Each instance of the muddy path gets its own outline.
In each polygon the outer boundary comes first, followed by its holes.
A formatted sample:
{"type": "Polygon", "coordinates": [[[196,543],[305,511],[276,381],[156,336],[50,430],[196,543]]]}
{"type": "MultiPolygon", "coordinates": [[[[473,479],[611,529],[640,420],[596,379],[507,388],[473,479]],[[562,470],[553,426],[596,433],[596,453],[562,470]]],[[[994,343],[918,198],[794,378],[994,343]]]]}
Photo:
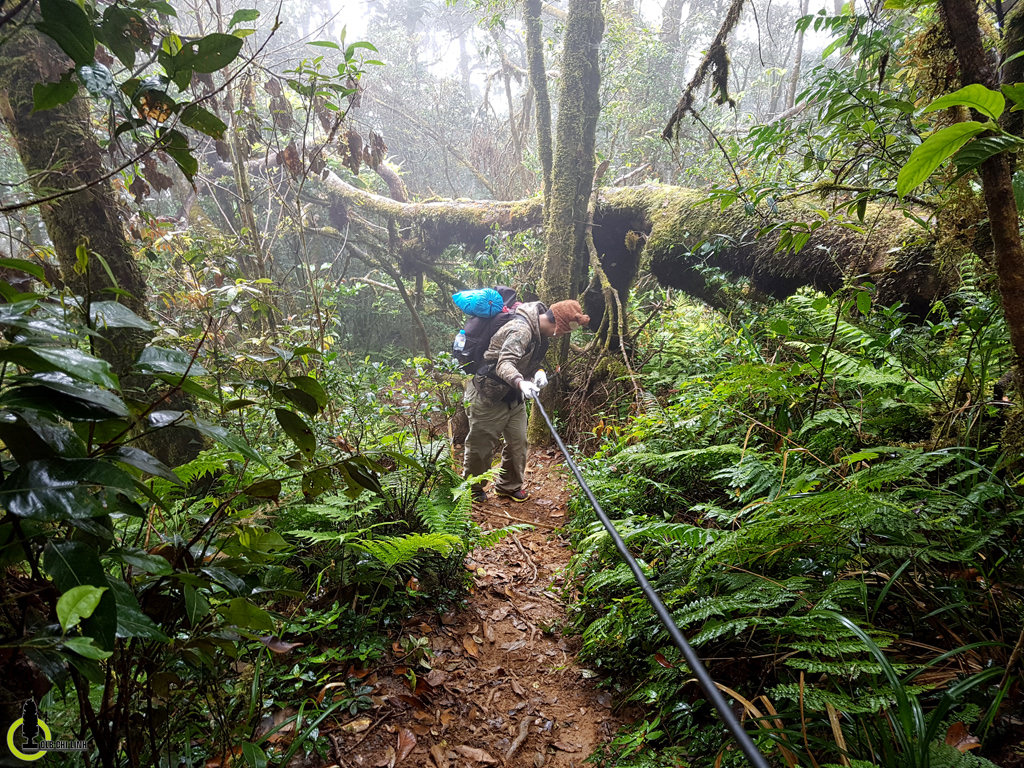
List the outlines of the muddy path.
{"type": "Polygon", "coordinates": [[[560,597],[570,553],[567,540],[558,533],[566,514],[568,472],[554,448],[531,452],[527,470],[527,488],[533,497],[522,504],[490,495],[487,502],[474,504],[474,517],[486,531],[522,521],[535,524],[535,529],[507,537],[493,548],[473,551],[465,566],[473,573],[474,586],[463,607],[440,617],[411,617],[393,648],[393,665],[380,666],[371,679],[379,706],[331,729],[332,761],[341,768],[402,767],[447,768],[484,765],[562,768],[578,768],[600,743],[609,741],[623,721],[612,710],[611,694],[598,690],[595,675],[575,661],[580,639],[560,634],[566,613],[560,597]]]}

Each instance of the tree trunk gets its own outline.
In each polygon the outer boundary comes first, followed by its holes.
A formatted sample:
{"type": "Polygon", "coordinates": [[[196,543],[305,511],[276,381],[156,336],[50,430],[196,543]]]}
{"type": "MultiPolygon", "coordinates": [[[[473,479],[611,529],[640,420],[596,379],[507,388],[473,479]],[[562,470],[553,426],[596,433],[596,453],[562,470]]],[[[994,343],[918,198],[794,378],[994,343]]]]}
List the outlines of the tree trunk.
{"type": "MultiPolygon", "coordinates": [[[[792,109],[795,103],[795,99],[798,86],[802,62],[802,55],[805,31],[802,29],[797,33],[796,48],[786,104],[786,109],[792,109]]],[[[807,15],[809,6],[809,0],[801,0],[800,13],[800,17],[807,15]]]]}
{"type": "MultiPolygon", "coordinates": [[[[999,289],[1018,368],[1024,370],[1024,250],[1019,231],[1019,219],[1012,187],[1010,162],[1007,153],[999,153],[984,161],[979,168],[991,228],[999,289]]],[[[940,0],[939,6],[960,65],[962,86],[977,83],[998,91],[999,84],[993,59],[983,45],[975,0],[940,0]]]]}
{"type": "MultiPolygon", "coordinates": [[[[55,82],[73,65],[50,39],[27,24],[0,47],[0,113],[27,174],[32,191],[39,197],[89,184],[89,188],[38,206],[59,262],[65,284],[88,301],[114,300],[124,304],[143,317],[147,317],[146,286],[123,230],[110,182],[101,179],[105,172],[100,151],[89,121],[87,101],[78,95],[67,103],[49,110],[34,112],[33,87],[36,83],[55,82]],[[78,270],[77,250],[84,245],[90,256],[83,274],[78,270]],[[101,263],[100,258],[109,266],[113,282],[101,263]]],[[[148,334],[137,330],[107,328],[95,348],[120,377],[129,370],[148,340],[148,334]]]]}
{"type": "Polygon", "coordinates": [[[538,155],[541,163],[543,179],[543,198],[546,213],[551,191],[552,158],[551,110],[543,52],[543,27],[541,18],[542,0],[525,0],[525,16],[527,55],[530,83],[534,96],[537,114],[538,155]]]}
{"type": "MultiPolygon", "coordinates": [[[[600,77],[599,49],[604,27],[600,0],[570,0],[563,47],[556,148],[553,160],[551,193],[545,223],[546,249],[540,289],[541,299],[550,302],[578,296],[586,286],[588,257],[585,240],[588,205],[592,189],[595,160],[596,126],[600,111],[599,96],[600,77]]],[[[537,410],[531,414],[528,438],[532,443],[548,439],[547,430],[537,410]]],[[[551,345],[549,361],[561,366],[568,356],[568,336],[551,345]]],[[[554,388],[544,389],[546,406],[553,405],[554,388]]]]}
{"type": "Polygon", "coordinates": [[[663,10],[659,38],[662,43],[671,54],[679,48],[681,36],[681,26],[682,12],[687,0],[667,0],[663,10]]]}

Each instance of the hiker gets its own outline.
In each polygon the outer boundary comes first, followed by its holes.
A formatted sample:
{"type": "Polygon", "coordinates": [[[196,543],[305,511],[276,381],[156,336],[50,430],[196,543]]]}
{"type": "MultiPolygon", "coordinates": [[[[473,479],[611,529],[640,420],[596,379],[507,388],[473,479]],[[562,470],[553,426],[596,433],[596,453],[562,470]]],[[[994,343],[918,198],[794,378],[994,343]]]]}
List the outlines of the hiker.
{"type": "MultiPolygon", "coordinates": [[[[466,385],[470,429],[465,443],[464,472],[465,477],[479,475],[491,468],[494,455],[504,439],[500,473],[495,484],[495,495],[518,502],[526,501],[530,495],[523,487],[527,450],[527,419],[525,400],[536,395],[548,380],[540,367],[546,354],[550,337],[569,333],[575,328],[588,324],[590,319],[576,300],[563,300],[548,306],[541,302],[521,303],[515,310],[515,316],[494,333],[484,355],[484,365],[466,385]]],[[[484,501],[488,497],[481,483],[473,488],[473,501],[484,501]]]]}

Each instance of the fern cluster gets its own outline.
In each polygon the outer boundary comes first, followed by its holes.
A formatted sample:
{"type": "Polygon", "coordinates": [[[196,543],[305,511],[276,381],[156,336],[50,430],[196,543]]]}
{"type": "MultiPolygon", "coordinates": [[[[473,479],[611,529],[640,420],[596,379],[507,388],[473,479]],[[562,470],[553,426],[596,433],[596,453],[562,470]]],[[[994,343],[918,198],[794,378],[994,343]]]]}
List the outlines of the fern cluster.
{"type": "MultiPolygon", "coordinates": [[[[853,301],[798,294],[767,317],[732,326],[686,308],[659,333],[678,333],[687,343],[660,342],[669,350],[645,384],[662,392],[660,409],[645,403],[644,414],[583,462],[586,477],[684,632],[722,683],[778,713],[775,741],[790,730],[790,748],[808,759],[922,766],[915,751],[897,746],[881,758],[875,731],[903,701],[940,702],[941,691],[962,676],[1004,663],[1024,621],[1024,502],[996,452],[972,440],[954,444],[929,439],[963,394],[950,393],[963,315],[951,314],[938,330],[908,330],[896,311],[872,312],[867,323],[853,301]],[[834,615],[851,616],[866,632],[867,641],[855,637],[834,615]],[[694,336],[714,342],[714,351],[691,347],[694,336]],[[914,678],[936,656],[938,674],[914,678]],[[698,333],[682,324],[697,317],[703,325],[698,333]],[[1000,581],[998,598],[989,592],[994,579],[1000,581]],[[936,354],[919,354],[930,343],[936,354]]],[[[625,693],[659,716],[664,744],[686,737],[700,720],[688,671],[580,494],[571,501],[576,555],[571,566],[580,595],[572,613],[587,663],[639,678],[625,693]]],[[[980,688],[964,685],[960,696],[979,701],[973,717],[977,731],[998,727],[998,699],[978,699],[980,688]]],[[[947,764],[950,754],[936,746],[932,765],[947,764]]]]}

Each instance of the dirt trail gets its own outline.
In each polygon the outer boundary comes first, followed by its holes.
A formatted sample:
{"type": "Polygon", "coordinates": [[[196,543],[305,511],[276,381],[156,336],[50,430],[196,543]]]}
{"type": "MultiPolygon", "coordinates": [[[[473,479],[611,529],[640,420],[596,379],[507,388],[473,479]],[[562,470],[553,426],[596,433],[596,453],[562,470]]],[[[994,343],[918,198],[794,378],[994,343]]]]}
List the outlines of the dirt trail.
{"type": "MultiPolygon", "coordinates": [[[[474,518],[487,530],[523,521],[537,524],[534,530],[507,537],[494,548],[474,551],[466,565],[474,572],[474,588],[462,609],[429,622],[416,617],[407,624],[403,634],[431,647],[430,669],[401,661],[394,667],[377,669],[375,685],[384,705],[352,721],[332,734],[332,759],[341,768],[384,766],[443,768],[492,765],[578,768],[597,745],[610,739],[622,721],[611,710],[611,695],[598,690],[592,673],[575,663],[579,639],[560,635],[558,629],[566,616],[559,597],[569,553],[567,541],[553,531],[564,523],[567,473],[554,449],[530,453],[526,486],[533,498],[521,504],[493,497],[474,505],[474,518]],[[409,669],[417,675],[415,690],[411,690],[409,669]]],[[[396,644],[396,658],[404,651],[396,644]]]]}

